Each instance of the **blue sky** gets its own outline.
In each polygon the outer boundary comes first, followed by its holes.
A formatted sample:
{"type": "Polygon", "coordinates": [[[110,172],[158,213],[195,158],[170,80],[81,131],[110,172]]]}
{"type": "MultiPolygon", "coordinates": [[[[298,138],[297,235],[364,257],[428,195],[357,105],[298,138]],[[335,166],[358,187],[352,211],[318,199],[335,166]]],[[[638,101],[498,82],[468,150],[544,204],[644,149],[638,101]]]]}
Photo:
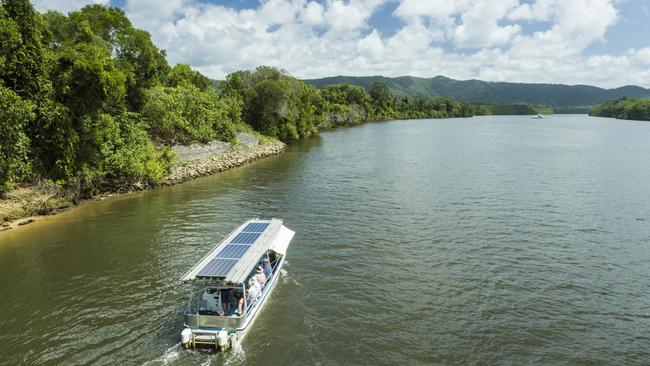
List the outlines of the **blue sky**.
{"type": "Polygon", "coordinates": [[[329,0],[321,1],[299,0],[165,0],[36,0],[38,10],[56,9],[64,12],[77,9],[89,2],[98,2],[123,8],[136,26],[148,30],[159,47],[166,49],[171,63],[188,63],[213,78],[221,78],[231,71],[253,68],[262,64],[280,67],[295,76],[307,78],[340,75],[426,76],[445,75],[453,78],[501,81],[583,84],[611,87],[634,84],[650,87],[650,0],[329,0]]]}

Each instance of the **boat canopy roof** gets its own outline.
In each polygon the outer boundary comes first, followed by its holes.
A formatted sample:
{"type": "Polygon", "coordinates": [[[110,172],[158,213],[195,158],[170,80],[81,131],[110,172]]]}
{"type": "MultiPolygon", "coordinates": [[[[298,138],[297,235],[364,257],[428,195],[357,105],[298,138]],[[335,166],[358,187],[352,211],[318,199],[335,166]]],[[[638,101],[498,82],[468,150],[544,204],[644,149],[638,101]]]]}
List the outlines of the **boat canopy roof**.
{"type": "Polygon", "coordinates": [[[180,280],[185,281],[205,280],[206,282],[215,280],[222,281],[227,284],[243,284],[256,265],[263,254],[270,249],[284,255],[294,232],[284,226],[282,220],[278,219],[265,220],[251,219],[244,223],[231,233],[217,245],[184,275],[180,280]]]}

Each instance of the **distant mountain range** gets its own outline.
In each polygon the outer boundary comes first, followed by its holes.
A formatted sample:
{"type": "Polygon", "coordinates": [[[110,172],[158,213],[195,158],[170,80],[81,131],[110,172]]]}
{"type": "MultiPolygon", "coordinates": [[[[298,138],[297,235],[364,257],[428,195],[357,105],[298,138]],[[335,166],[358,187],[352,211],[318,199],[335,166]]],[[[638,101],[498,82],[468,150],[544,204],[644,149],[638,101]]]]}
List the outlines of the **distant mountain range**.
{"type": "Polygon", "coordinates": [[[553,106],[556,110],[569,109],[582,109],[608,101],[624,97],[633,98],[650,98],[650,89],[643,88],[638,86],[625,86],[613,89],[606,89],[585,85],[542,84],[528,83],[490,82],[475,80],[456,80],[442,76],[438,76],[431,78],[424,78],[405,76],[392,78],[380,76],[357,77],[349,76],[336,76],[318,79],[307,79],[303,81],[317,87],[321,87],[332,84],[350,83],[368,89],[374,81],[378,81],[387,85],[393,94],[399,97],[406,96],[410,97],[419,95],[424,97],[441,96],[463,102],[474,103],[505,104],[532,104],[553,106]]]}

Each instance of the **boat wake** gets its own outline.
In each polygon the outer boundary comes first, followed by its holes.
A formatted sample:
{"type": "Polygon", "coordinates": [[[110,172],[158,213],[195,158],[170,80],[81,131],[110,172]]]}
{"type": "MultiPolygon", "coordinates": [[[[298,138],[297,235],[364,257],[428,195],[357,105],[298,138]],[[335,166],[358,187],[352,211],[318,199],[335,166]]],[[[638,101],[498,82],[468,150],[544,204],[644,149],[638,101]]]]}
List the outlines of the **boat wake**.
{"type": "Polygon", "coordinates": [[[147,361],[143,366],[158,365],[168,365],[172,363],[177,360],[180,356],[181,348],[181,343],[179,342],[166,350],[162,356],[154,360],[147,361]]]}
{"type": "Polygon", "coordinates": [[[233,365],[240,365],[245,363],[246,357],[246,353],[239,341],[234,341],[230,350],[224,354],[224,364],[228,366],[233,365]]]}
{"type": "Polygon", "coordinates": [[[291,276],[289,274],[287,270],[281,268],[280,272],[282,283],[286,285],[287,284],[291,284],[295,285],[302,288],[302,284],[301,284],[291,276]]]}

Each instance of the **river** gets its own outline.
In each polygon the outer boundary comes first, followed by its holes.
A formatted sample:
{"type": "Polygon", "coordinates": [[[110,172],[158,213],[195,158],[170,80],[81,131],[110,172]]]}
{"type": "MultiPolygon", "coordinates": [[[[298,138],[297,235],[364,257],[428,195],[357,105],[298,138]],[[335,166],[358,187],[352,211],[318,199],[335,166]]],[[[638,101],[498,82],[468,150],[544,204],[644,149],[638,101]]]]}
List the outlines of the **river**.
{"type": "Polygon", "coordinates": [[[92,202],[24,227],[0,233],[0,364],[192,365],[199,364],[339,365],[344,364],[387,365],[403,364],[500,365],[648,365],[650,356],[650,123],[558,114],[541,121],[524,116],[382,122],[322,133],[320,137],[291,145],[286,152],[231,171],[174,186],[92,202]],[[280,217],[295,233],[283,278],[239,350],[225,355],[179,349],[182,314],[189,292],[178,278],[226,234],[250,217],[280,217]]]}

